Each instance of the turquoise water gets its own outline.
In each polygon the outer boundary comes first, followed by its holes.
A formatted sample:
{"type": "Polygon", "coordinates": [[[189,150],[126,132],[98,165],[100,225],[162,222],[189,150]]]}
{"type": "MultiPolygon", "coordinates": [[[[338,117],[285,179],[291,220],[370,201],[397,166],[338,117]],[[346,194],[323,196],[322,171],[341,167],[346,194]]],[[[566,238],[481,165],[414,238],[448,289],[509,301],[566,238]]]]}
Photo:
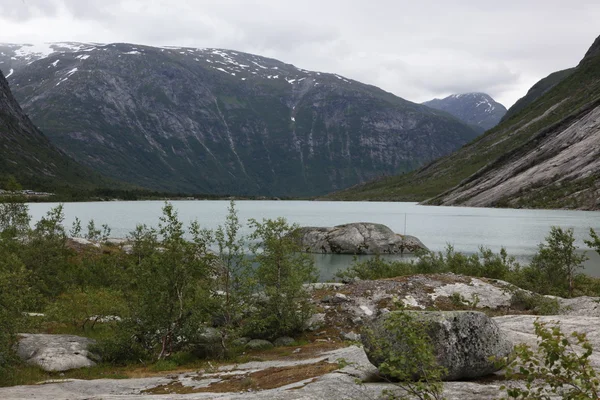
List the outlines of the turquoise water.
{"type": "MultiPolygon", "coordinates": [[[[590,226],[600,232],[600,212],[557,210],[531,210],[421,206],[415,203],[387,202],[330,202],[308,201],[237,201],[236,206],[241,220],[284,217],[290,222],[305,226],[330,226],[354,222],[372,222],[385,224],[398,233],[404,233],[416,236],[431,250],[440,251],[450,244],[458,251],[473,253],[482,245],[497,251],[504,246],[510,254],[524,261],[536,252],[538,244],[543,241],[551,226],[573,228],[579,246],[585,248],[583,240],[587,238],[590,226]]],[[[76,216],[86,224],[89,219],[94,219],[97,227],[106,223],[112,228],[112,237],[124,237],[135,228],[136,224],[157,225],[164,201],[125,202],[110,202],[64,203],[65,226],[70,227],[76,216]]],[[[214,228],[223,223],[227,212],[229,201],[173,201],[182,221],[189,222],[197,219],[203,227],[214,228]]],[[[321,279],[326,280],[331,278],[337,270],[347,267],[352,261],[352,256],[332,255],[316,255],[316,261],[321,271],[321,279]]],[[[586,271],[591,275],[600,276],[600,256],[593,252],[587,252],[591,259],[586,265],[586,271]]],[[[29,208],[33,218],[37,220],[56,203],[32,203],[29,208]]]]}

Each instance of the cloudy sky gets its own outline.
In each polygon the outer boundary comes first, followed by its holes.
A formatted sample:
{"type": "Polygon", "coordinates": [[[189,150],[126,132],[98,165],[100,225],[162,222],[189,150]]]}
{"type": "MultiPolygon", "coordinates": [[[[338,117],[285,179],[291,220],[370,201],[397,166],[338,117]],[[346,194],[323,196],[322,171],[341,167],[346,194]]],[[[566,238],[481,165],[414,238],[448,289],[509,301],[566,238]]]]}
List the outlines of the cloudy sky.
{"type": "Polygon", "coordinates": [[[508,107],[522,96],[533,83],[552,72],[576,65],[593,41],[600,33],[600,2],[579,0],[513,0],[489,1],[467,0],[217,0],[0,0],[0,42],[21,43],[54,41],[129,42],[138,44],[228,48],[273,57],[306,69],[338,73],[363,82],[373,84],[409,100],[419,102],[456,93],[479,91],[488,93],[508,107]]]}

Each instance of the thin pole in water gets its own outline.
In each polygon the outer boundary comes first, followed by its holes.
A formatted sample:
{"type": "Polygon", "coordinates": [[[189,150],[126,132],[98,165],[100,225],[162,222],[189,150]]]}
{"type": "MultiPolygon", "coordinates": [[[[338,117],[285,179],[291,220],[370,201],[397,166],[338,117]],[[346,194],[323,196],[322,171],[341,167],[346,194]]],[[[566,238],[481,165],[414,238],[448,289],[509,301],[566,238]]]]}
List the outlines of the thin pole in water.
{"type": "Polygon", "coordinates": [[[407,215],[405,212],[404,227],[404,234],[406,237],[406,227],[407,215]]]}

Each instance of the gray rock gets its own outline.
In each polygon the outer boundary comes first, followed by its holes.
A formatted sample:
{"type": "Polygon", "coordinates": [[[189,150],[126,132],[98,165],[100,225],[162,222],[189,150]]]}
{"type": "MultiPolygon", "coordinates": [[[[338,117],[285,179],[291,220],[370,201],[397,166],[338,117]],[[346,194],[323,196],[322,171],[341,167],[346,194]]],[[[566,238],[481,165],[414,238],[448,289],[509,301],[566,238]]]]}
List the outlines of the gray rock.
{"type": "Polygon", "coordinates": [[[133,254],[133,245],[123,245],[122,248],[123,252],[129,255],[133,254]]]}
{"type": "Polygon", "coordinates": [[[274,347],[273,343],[267,340],[257,339],[252,339],[254,340],[250,340],[246,345],[246,348],[252,350],[264,350],[269,349],[274,347]]]}
{"type": "Polygon", "coordinates": [[[205,327],[200,329],[198,334],[197,339],[198,344],[209,344],[220,343],[222,338],[221,332],[217,329],[212,327],[205,327]]]}
{"type": "Polygon", "coordinates": [[[18,346],[18,354],[21,359],[30,364],[38,366],[44,370],[49,372],[58,371],[64,371],[81,368],[94,366],[99,357],[89,352],[88,346],[96,342],[92,339],[71,335],[29,334],[20,334],[20,338],[18,346]]]}
{"type": "Polygon", "coordinates": [[[412,253],[418,250],[428,250],[420,240],[412,236],[398,235],[385,225],[372,223],[352,223],[333,227],[307,227],[299,228],[298,233],[299,242],[304,251],[314,253],[357,254],[393,254],[412,253]]]}
{"type": "Polygon", "coordinates": [[[246,337],[242,337],[232,341],[232,344],[235,346],[245,346],[251,339],[252,338],[246,337]]]}
{"type": "Polygon", "coordinates": [[[345,295],[341,293],[337,293],[331,298],[331,302],[335,304],[344,303],[349,301],[349,298],[345,295]]]}
{"type": "Polygon", "coordinates": [[[274,346],[278,347],[285,346],[290,346],[294,344],[295,343],[295,339],[290,337],[281,337],[279,338],[278,338],[273,342],[274,346]]]}
{"type": "MultiPolygon", "coordinates": [[[[424,323],[432,342],[433,348],[439,364],[447,369],[447,374],[442,378],[449,381],[461,379],[470,379],[488,375],[498,370],[491,358],[501,358],[507,356],[512,349],[512,344],[507,339],[494,321],[481,312],[467,311],[439,312],[407,311],[418,322],[424,323]]],[[[370,325],[371,333],[363,336],[363,343],[370,361],[376,366],[387,360],[373,353],[375,343],[383,343],[400,354],[406,351],[406,347],[402,344],[402,338],[385,329],[384,324],[386,320],[400,314],[402,312],[392,312],[378,318],[370,325]]]]}
{"type": "Polygon", "coordinates": [[[318,314],[314,314],[306,321],[305,325],[305,329],[310,331],[314,331],[318,329],[319,329],[325,325],[325,320],[326,314],[322,313],[316,313],[318,314]]]}
{"type": "Polygon", "coordinates": [[[361,335],[354,332],[347,332],[342,335],[342,337],[346,340],[350,341],[357,342],[361,341],[361,335]]]}

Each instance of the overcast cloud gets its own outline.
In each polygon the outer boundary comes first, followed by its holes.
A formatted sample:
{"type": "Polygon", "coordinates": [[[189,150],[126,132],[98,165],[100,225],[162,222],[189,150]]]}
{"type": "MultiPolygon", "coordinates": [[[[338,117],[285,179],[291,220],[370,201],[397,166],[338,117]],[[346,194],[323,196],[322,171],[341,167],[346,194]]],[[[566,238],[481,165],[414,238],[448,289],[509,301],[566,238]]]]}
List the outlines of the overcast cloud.
{"type": "Polygon", "coordinates": [[[596,37],[600,35],[600,2],[576,0],[509,0],[488,2],[473,0],[306,0],[300,1],[276,0],[0,0],[0,42],[21,43],[54,41],[111,42],[129,42],[138,44],[228,48],[272,57],[305,69],[339,73],[347,77],[378,86],[408,100],[419,102],[456,93],[475,91],[486,92],[509,107],[538,80],[552,72],[576,65],[596,37]]]}

